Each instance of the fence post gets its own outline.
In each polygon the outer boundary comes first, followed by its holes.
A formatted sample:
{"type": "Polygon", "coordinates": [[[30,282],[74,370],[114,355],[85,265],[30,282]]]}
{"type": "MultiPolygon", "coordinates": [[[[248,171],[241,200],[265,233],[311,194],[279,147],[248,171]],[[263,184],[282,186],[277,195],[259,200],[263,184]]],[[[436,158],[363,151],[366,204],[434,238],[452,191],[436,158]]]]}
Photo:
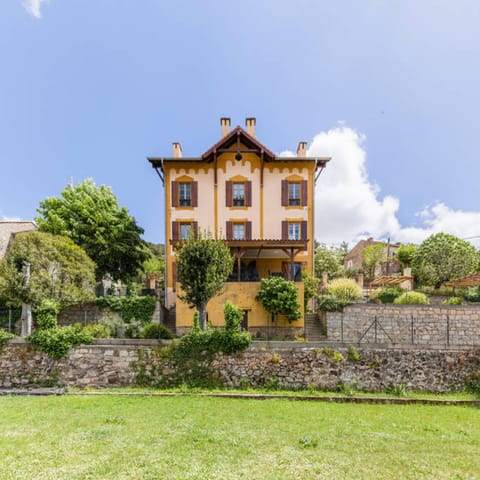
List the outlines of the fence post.
{"type": "Polygon", "coordinates": [[[9,333],[13,333],[11,331],[11,323],[12,317],[11,306],[9,309],[9,313],[8,317],[9,327],[8,326],[9,330],[9,333]]]}
{"type": "Polygon", "coordinates": [[[87,323],[87,312],[88,311],[84,310],[84,327],[86,327],[87,323]]]}
{"type": "Polygon", "coordinates": [[[411,316],[411,343],[413,346],[414,342],[414,318],[412,314],[411,316]]]}
{"type": "Polygon", "coordinates": [[[342,310],[341,317],[341,343],[345,342],[344,341],[344,324],[343,326],[344,314],[342,310]]]}
{"type": "Polygon", "coordinates": [[[450,325],[449,316],[447,313],[447,346],[451,345],[450,344],[450,325]]]}
{"type": "Polygon", "coordinates": [[[374,331],[375,345],[377,342],[377,316],[375,316],[374,319],[374,331]]]}

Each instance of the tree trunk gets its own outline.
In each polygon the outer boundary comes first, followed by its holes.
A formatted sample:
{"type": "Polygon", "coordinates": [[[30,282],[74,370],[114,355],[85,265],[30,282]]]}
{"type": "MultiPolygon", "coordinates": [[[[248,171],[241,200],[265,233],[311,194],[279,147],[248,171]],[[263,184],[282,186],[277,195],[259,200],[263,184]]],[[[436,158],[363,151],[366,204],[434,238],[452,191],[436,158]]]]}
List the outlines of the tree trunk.
{"type": "Polygon", "coordinates": [[[32,313],[31,306],[30,304],[22,303],[21,324],[21,337],[25,337],[31,334],[32,326],[32,313]]]}
{"type": "Polygon", "coordinates": [[[201,304],[198,310],[199,310],[199,321],[200,329],[203,331],[207,330],[206,329],[206,325],[207,321],[206,316],[206,303],[202,303],[204,304],[201,304]]]}

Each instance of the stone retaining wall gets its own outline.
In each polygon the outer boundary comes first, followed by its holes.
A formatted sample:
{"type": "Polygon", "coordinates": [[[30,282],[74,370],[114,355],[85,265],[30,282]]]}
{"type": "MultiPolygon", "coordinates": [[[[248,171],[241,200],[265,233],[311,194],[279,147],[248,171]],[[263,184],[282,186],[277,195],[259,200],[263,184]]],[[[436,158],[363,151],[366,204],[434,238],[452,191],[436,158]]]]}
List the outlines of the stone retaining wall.
{"type": "Polygon", "coordinates": [[[356,304],[345,308],[343,312],[327,312],[327,335],[330,340],[348,343],[373,343],[384,342],[392,344],[461,346],[468,345],[480,345],[480,305],[454,306],[408,305],[380,305],[356,304]]]}
{"type": "MultiPolygon", "coordinates": [[[[347,346],[274,342],[267,344],[256,344],[245,353],[233,356],[220,356],[213,365],[226,386],[284,386],[290,388],[309,388],[334,389],[341,383],[369,391],[383,391],[390,386],[402,385],[411,389],[440,392],[461,390],[472,373],[480,371],[480,350],[471,348],[459,349],[436,349],[418,348],[390,349],[377,346],[359,349],[360,358],[356,360],[349,359],[347,346]]],[[[0,388],[17,388],[47,386],[116,387],[135,385],[139,362],[149,370],[159,356],[153,354],[158,347],[158,341],[97,340],[97,344],[73,349],[66,360],[54,360],[36,350],[23,340],[14,340],[0,352],[0,388]]]]}

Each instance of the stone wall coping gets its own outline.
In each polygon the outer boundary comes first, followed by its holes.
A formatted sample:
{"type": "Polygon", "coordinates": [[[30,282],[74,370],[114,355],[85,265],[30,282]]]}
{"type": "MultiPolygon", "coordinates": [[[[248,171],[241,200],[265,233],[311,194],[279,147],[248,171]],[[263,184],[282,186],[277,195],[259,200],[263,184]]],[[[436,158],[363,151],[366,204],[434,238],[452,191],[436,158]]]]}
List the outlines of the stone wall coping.
{"type": "MultiPolygon", "coordinates": [[[[348,305],[343,309],[348,310],[354,308],[362,308],[381,309],[383,308],[388,309],[392,308],[407,309],[415,308],[422,309],[426,309],[430,308],[437,309],[444,309],[448,310],[453,309],[465,309],[480,310],[480,303],[465,303],[461,305],[457,305],[429,304],[425,305],[417,304],[384,304],[368,303],[359,302],[352,304],[348,305]]],[[[343,313],[341,312],[326,312],[329,313],[343,313]]]]}

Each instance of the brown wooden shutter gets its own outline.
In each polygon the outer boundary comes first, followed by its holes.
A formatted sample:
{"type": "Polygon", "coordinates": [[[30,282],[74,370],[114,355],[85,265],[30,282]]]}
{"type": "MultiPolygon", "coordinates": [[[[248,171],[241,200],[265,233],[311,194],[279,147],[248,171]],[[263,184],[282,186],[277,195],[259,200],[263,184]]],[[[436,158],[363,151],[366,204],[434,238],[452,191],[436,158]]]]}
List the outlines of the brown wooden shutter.
{"type": "Polygon", "coordinates": [[[198,183],[197,181],[193,181],[192,183],[191,181],[191,206],[193,207],[197,207],[198,205],[198,183]]]}
{"type": "Polygon", "coordinates": [[[176,262],[172,262],[172,283],[174,292],[176,290],[177,274],[177,267],[176,262]]]}
{"type": "Polygon", "coordinates": [[[281,205],[284,206],[288,206],[288,181],[286,180],[282,180],[281,185],[281,205]]]}
{"type": "Polygon", "coordinates": [[[179,222],[173,221],[172,224],[172,240],[175,241],[179,240],[179,222]]]}
{"type": "Polygon", "coordinates": [[[232,207],[233,205],[233,195],[232,188],[233,190],[232,182],[233,181],[226,181],[226,207],[232,207]]]}
{"type": "Polygon", "coordinates": [[[282,240],[288,240],[288,221],[282,221],[282,240]]]}
{"type": "Polygon", "coordinates": [[[233,225],[231,221],[227,221],[226,224],[226,236],[227,240],[232,240],[233,238],[233,225]]]}
{"type": "Polygon", "coordinates": [[[199,222],[195,221],[193,223],[193,230],[194,238],[197,239],[198,239],[198,223],[199,222]]]}
{"type": "Polygon", "coordinates": [[[308,181],[306,180],[302,180],[301,185],[301,205],[303,206],[307,206],[308,204],[308,181]]]}
{"type": "Polygon", "coordinates": [[[308,233],[307,232],[307,221],[302,221],[301,224],[301,239],[303,240],[307,240],[308,233]]]}
{"type": "Polygon", "coordinates": [[[245,232],[245,239],[248,240],[252,240],[252,223],[251,221],[247,221],[246,223],[245,232]]]}
{"type": "Polygon", "coordinates": [[[247,181],[245,184],[245,204],[247,207],[251,207],[252,205],[252,183],[251,181],[247,181]]]}
{"type": "Polygon", "coordinates": [[[179,186],[178,182],[174,181],[172,181],[171,184],[171,188],[172,188],[171,192],[172,206],[174,207],[178,207],[179,205],[179,186]]]}

